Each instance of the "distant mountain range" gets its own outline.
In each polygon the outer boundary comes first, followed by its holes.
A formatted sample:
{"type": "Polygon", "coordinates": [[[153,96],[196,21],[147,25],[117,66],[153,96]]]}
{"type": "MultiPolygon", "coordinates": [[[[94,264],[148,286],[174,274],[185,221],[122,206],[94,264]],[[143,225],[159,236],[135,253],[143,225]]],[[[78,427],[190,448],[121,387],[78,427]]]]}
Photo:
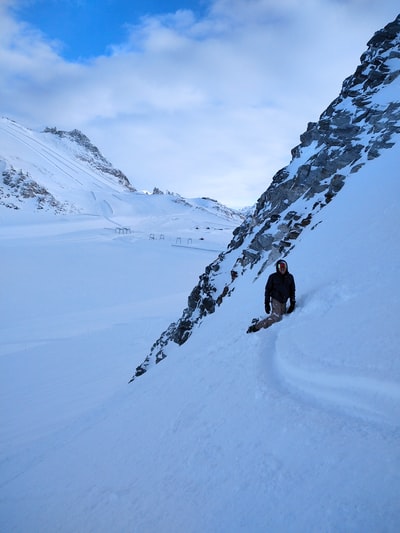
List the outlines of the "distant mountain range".
{"type": "MultiPolygon", "coordinates": [[[[110,163],[82,132],[76,129],[69,132],[50,127],[40,132],[29,129],[3,116],[0,120],[0,207],[33,211],[42,210],[57,213],[76,213],[109,216],[125,215],[135,211],[135,196],[145,194],[136,189],[125,174],[110,163]]],[[[189,208],[205,210],[218,217],[235,221],[239,224],[244,218],[243,213],[229,208],[210,198],[186,199],[175,193],[167,193],[171,200],[189,208]]],[[[152,194],[158,195],[165,194],[155,187],[152,194]]]]}

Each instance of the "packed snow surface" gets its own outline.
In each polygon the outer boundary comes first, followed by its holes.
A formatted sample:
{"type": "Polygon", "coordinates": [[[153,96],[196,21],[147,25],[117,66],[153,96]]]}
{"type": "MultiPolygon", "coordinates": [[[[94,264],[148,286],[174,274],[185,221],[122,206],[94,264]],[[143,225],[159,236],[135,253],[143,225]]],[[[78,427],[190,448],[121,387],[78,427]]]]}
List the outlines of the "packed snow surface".
{"type": "Polygon", "coordinates": [[[206,266],[229,241],[228,233],[190,220],[170,214],[171,203],[165,202],[165,218],[152,215],[153,203],[143,204],[142,212],[115,222],[115,213],[102,216],[32,214],[3,209],[0,214],[2,320],[0,326],[1,473],[0,504],[0,531],[9,532],[109,533],[114,532],[157,533],[374,532],[398,532],[400,523],[400,308],[399,285],[400,259],[398,229],[400,225],[398,164],[399,144],[347,179],[345,187],[302,234],[287,260],[297,283],[297,311],[269,329],[247,336],[246,330],[253,317],[262,315],[264,283],[272,268],[255,281],[255,272],[244,273],[231,297],[198,327],[185,345],[171,349],[168,358],[128,386],[129,379],[163,329],[180,316],[189,293],[206,266]],[[121,222],[134,230],[127,234],[115,233],[121,222]]]}

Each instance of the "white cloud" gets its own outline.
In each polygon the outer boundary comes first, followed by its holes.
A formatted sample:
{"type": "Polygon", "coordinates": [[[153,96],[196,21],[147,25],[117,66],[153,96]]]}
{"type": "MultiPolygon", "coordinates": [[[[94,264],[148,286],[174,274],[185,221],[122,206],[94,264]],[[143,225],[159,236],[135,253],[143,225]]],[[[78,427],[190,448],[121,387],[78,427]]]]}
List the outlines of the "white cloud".
{"type": "Polygon", "coordinates": [[[339,92],[343,79],[355,70],[359,58],[372,34],[396,16],[396,2],[379,3],[374,0],[255,0],[214,0],[206,17],[197,20],[191,11],[183,10],[161,17],[147,17],[131,28],[128,41],[110,47],[110,54],[83,64],[68,63],[58,55],[57,44],[48,42],[41,34],[14,20],[4,6],[0,10],[0,89],[1,113],[32,127],[54,125],[62,129],[78,128],[85,132],[114,164],[126,172],[135,186],[151,190],[154,185],[188,196],[210,196],[231,205],[252,204],[266,188],[274,173],[290,161],[290,152],[309,121],[315,120],[339,92]]]}

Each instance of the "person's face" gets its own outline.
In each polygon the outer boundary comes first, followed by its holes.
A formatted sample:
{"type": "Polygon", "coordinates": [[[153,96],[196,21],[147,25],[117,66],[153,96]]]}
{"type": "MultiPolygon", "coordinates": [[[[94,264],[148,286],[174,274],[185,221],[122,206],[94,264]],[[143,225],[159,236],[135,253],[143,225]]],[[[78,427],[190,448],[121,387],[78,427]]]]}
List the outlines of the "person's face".
{"type": "Polygon", "coordinates": [[[281,262],[279,263],[278,264],[278,270],[282,275],[286,273],[287,268],[285,263],[281,262]]]}

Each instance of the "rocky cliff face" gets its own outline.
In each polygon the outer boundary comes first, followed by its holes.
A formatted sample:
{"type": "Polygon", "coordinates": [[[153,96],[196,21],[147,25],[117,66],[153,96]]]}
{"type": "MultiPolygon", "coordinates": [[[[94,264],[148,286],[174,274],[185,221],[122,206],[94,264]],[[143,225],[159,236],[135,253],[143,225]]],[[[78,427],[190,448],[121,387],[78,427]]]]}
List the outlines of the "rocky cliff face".
{"type": "Polygon", "coordinates": [[[0,185],[0,204],[11,209],[20,209],[21,203],[31,199],[37,210],[50,210],[56,213],[71,213],[75,212],[74,207],[66,202],[60,202],[50,193],[44,187],[40,185],[32,178],[28,172],[18,171],[12,166],[2,171],[3,185],[0,185]]]}
{"type": "Polygon", "coordinates": [[[290,252],[304,228],[313,224],[313,217],[330,202],[345,184],[348,179],[370,160],[378,157],[382,151],[393,147],[394,136],[400,132],[400,15],[394,21],[376,33],[367,45],[369,49],[360,57],[360,64],[353,75],[345,80],[340,94],[321,115],[318,122],[308,124],[307,131],[300,136],[300,144],[292,150],[292,159],[289,165],[277,172],[267,190],[259,199],[254,210],[236,230],[227,250],[208,266],[188,299],[188,305],[178,322],[172,323],[154,344],[145,360],[136,370],[132,380],[141,375],[152,365],[158,363],[167,356],[169,342],[183,344],[190,336],[193,326],[215,311],[232,292],[237,278],[244,274],[256,277],[269,265],[290,252]]]}

